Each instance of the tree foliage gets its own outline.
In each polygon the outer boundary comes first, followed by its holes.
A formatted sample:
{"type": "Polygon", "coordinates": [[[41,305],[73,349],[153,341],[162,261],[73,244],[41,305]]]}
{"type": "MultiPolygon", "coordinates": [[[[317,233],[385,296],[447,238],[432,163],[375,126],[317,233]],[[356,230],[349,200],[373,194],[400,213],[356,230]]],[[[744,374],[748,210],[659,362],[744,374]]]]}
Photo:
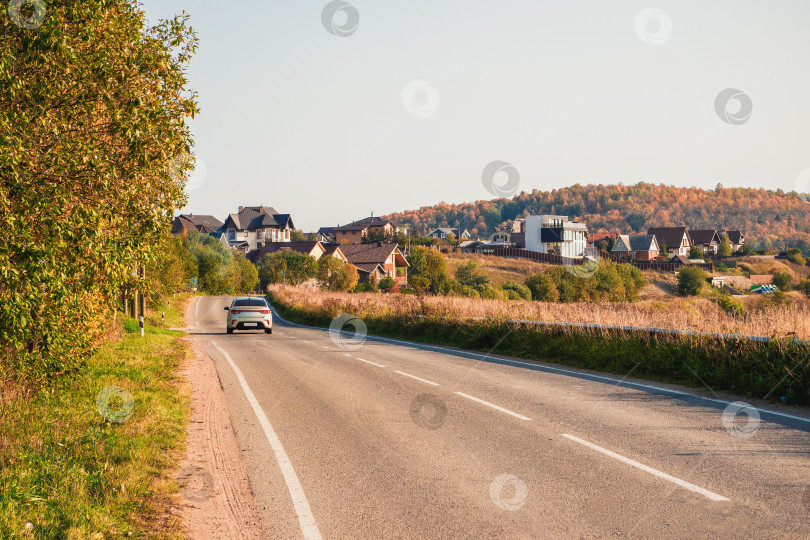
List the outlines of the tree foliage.
{"type": "Polygon", "coordinates": [[[791,274],[785,271],[782,270],[775,272],[772,278],[772,284],[777,287],[780,291],[786,292],[791,290],[792,284],[792,279],[791,274]]]}
{"type": "Polygon", "coordinates": [[[185,68],[198,43],[184,16],[150,27],[135,1],[80,2],[57,0],[49,2],[41,25],[30,28],[15,24],[5,10],[0,20],[0,242],[0,337],[3,343],[0,361],[0,378],[27,378],[32,383],[77,370],[98,341],[120,287],[127,285],[145,286],[132,276],[136,268],[146,266],[159,251],[175,208],[184,205],[184,176],[194,160],[178,159],[190,152],[192,141],[185,119],[197,112],[194,93],[188,91],[185,68]]]}
{"type": "Polygon", "coordinates": [[[683,296],[694,296],[700,294],[706,282],[707,276],[706,272],[699,267],[695,266],[685,266],[677,273],[678,287],[678,292],[683,296]]]}
{"type": "Polygon", "coordinates": [[[273,283],[283,283],[293,285],[297,285],[318,276],[318,264],[315,258],[307,254],[295,251],[278,251],[271,254],[264,255],[257,263],[260,286],[262,290],[266,290],[267,285],[273,283]]]}
{"type": "Polygon", "coordinates": [[[317,269],[317,277],[320,282],[322,288],[333,291],[350,291],[354,289],[359,280],[359,275],[356,269],[353,265],[344,263],[341,259],[336,258],[330,255],[325,255],[318,260],[317,269]]]}
{"type": "Polygon", "coordinates": [[[592,276],[588,277],[577,277],[562,267],[554,267],[540,273],[532,275],[526,280],[525,285],[530,291],[533,299],[548,302],[596,302],[600,301],[621,302],[628,302],[638,300],[641,289],[646,285],[646,280],[640,270],[633,266],[625,264],[618,264],[602,261],[592,276]]]}

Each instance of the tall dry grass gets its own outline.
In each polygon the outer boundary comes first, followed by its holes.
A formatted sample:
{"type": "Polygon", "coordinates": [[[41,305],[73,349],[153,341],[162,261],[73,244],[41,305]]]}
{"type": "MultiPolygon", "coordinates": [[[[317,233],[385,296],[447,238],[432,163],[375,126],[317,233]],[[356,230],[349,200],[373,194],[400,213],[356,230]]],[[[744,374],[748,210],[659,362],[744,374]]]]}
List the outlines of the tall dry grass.
{"type": "Polygon", "coordinates": [[[343,313],[350,313],[361,318],[373,315],[377,317],[392,315],[424,315],[428,317],[513,319],[604,324],[775,337],[795,337],[801,339],[810,339],[810,301],[794,295],[792,305],[762,309],[749,309],[744,317],[738,318],[725,312],[713,302],[702,298],[672,299],[665,302],[645,301],[629,304],[605,303],[548,303],[529,301],[505,301],[447,297],[362,293],[340,293],[273,285],[270,290],[289,306],[325,310],[333,316],[343,313]]]}

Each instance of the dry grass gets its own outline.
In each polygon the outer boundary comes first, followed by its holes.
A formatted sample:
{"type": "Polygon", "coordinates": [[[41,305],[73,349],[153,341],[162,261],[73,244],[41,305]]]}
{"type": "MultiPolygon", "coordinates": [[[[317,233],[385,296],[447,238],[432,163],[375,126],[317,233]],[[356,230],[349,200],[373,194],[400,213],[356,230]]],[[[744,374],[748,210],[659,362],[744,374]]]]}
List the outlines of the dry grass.
{"type": "MultiPolygon", "coordinates": [[[[353,294],[306,290],[275,285],[270,288],[286,305],[315,308],[326,311],[334,316],[343,313],[351,313],[361,318],[371,315],[378,317],[390,315],[420,315],[456,318],[488,318],[591,323],[739,334],[775,337],[792,336],[810,340],[810,301],[795,293],[791,295],[792,306],[765,309],[749,309],[744,318],[736,318],[724,311],[712,301],[702,298],[663,297],[630,304],[604,303],[575,303],[569,304],[517,301],[484,300],[452,297],[420,297],[408,295],[353,294]]],[[[760,299],[754,296],[745,299],[746,307],[754,308],[760,299]]]]}
{"type": "Polygon", "coordinates": [[[502,285],[508,282],[523,284],[528,276],[547,270],[550,265],[525,259],[509,258],[490,255],[454,253],[445,254],[448,271],[452,277],[458,267],[472,260],[478,263],[480,273],[487,275],[492,283],[496,285],[502,285]]]}

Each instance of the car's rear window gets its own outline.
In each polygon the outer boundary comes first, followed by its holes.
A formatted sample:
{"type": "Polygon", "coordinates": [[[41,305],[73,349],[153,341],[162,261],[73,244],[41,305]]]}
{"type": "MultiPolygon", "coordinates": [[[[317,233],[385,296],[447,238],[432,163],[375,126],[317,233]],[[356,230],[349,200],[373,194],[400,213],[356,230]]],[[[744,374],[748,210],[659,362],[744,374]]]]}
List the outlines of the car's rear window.
{"type": "Polygon", "coordinates": [[[239,299],[234,302],[234,307],[267,307],[265,300],[260,298],[250,298],[248,299],[239,299]]]}

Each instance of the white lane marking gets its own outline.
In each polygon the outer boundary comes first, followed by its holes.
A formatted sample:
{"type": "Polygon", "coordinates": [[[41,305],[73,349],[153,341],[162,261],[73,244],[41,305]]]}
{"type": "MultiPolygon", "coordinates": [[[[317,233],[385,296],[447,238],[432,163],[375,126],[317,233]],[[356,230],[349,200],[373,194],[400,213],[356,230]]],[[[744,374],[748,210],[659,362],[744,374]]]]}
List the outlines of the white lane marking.
{"type": "Polygon", "coordinates": [[[328,349],[328,347],[326,346],[321,345],[322,348],[328,349]]]}
{"type": "Polygon", "coordinates": [[[305,340],[303,340],[304,342],[309,344],[310,342],[311,341],[305,340]]]}
{"type": "Polygon", "coordinates": [[[664,479],[689,490],[700,494],[708,498],[713,501],[730,501],[726,497],[719,495],[700,487],[652,468],[616,453],[569,434],[562,434],[562,436],[606,455],[663,479],[664,479]]]}
{"type": "Polygon", "coordinates": [[[350,354],[346,353],[343,354],[348,357],[352,357],[350,354]]]}
{"type": "MultiPolygon", "coordinates": [[[[651,390],[672,396],[686,396],[709,402],[721,404],[727,406],[733,402],[702,396],[697,394],[641,383],[554,367],[544,364],[536,364],[503,358],[496,356],[484,355],[460,349],[451,349],[444,347],[375,336],[367,334],[367,340],[394,343],[410,347],[419,350],[432,350],[463,358],[473,357],[486,362],[517,366],[525,366],[533,370],[558,373],[578,377],[585,377],[589,380],[603,382],[612,385],[636,389],[642,388],[651,390]]],[[[750,406],[749,408],[765,414],[770,414],[803,422],[810,423],[810,418],[776,411],[772,409],[750,406]]],[[[277,317],[291,325],[314,330],[329,331],[328,329],[304,325],[288,321],[274,311],[277,317]]]]}
{"type": "Polygon", "coordinates": [[[360,358],[356,358],[357,360],[373,365],[377,367],[383,368],[386,367],[382,365],[377,363],[373,362],[360,358]]]}
{"type": "Polygon", "coordinates": [[[195,308],[195,321],[194,328],[197,329],[199,328],[199,321],[198,312],[199,306],[201,299],[200,297],[196,297],[195,308]]]}
{"type": "Polygon", "coordinates": [[[398,370],[394,372],[404,376],[435,386],[439,386],[439,384],[431,381],[426,380],[416,376],[400,371],[398,371],[398,370]]]}
{"type": "Polygon", "coordinates": [[[479,403],[513,416],[525,421],[531,421],[531,419],[522,415],[501,407],[480,399],[460,392],[454,392],[456,394],[479,403]]]}
{"type": "Polygon", "coordinates": [[[241,371],[236,365],[229,354],[215,342],[210,342],[222,353],[234,371],[247,398],[263,429],[267,439],[271,445],[293,501],[301,530],[305,539],[321,540],[321,536],[302,486],[288,456],[285,451],[269,420],[252,392],[241,371]]]}

